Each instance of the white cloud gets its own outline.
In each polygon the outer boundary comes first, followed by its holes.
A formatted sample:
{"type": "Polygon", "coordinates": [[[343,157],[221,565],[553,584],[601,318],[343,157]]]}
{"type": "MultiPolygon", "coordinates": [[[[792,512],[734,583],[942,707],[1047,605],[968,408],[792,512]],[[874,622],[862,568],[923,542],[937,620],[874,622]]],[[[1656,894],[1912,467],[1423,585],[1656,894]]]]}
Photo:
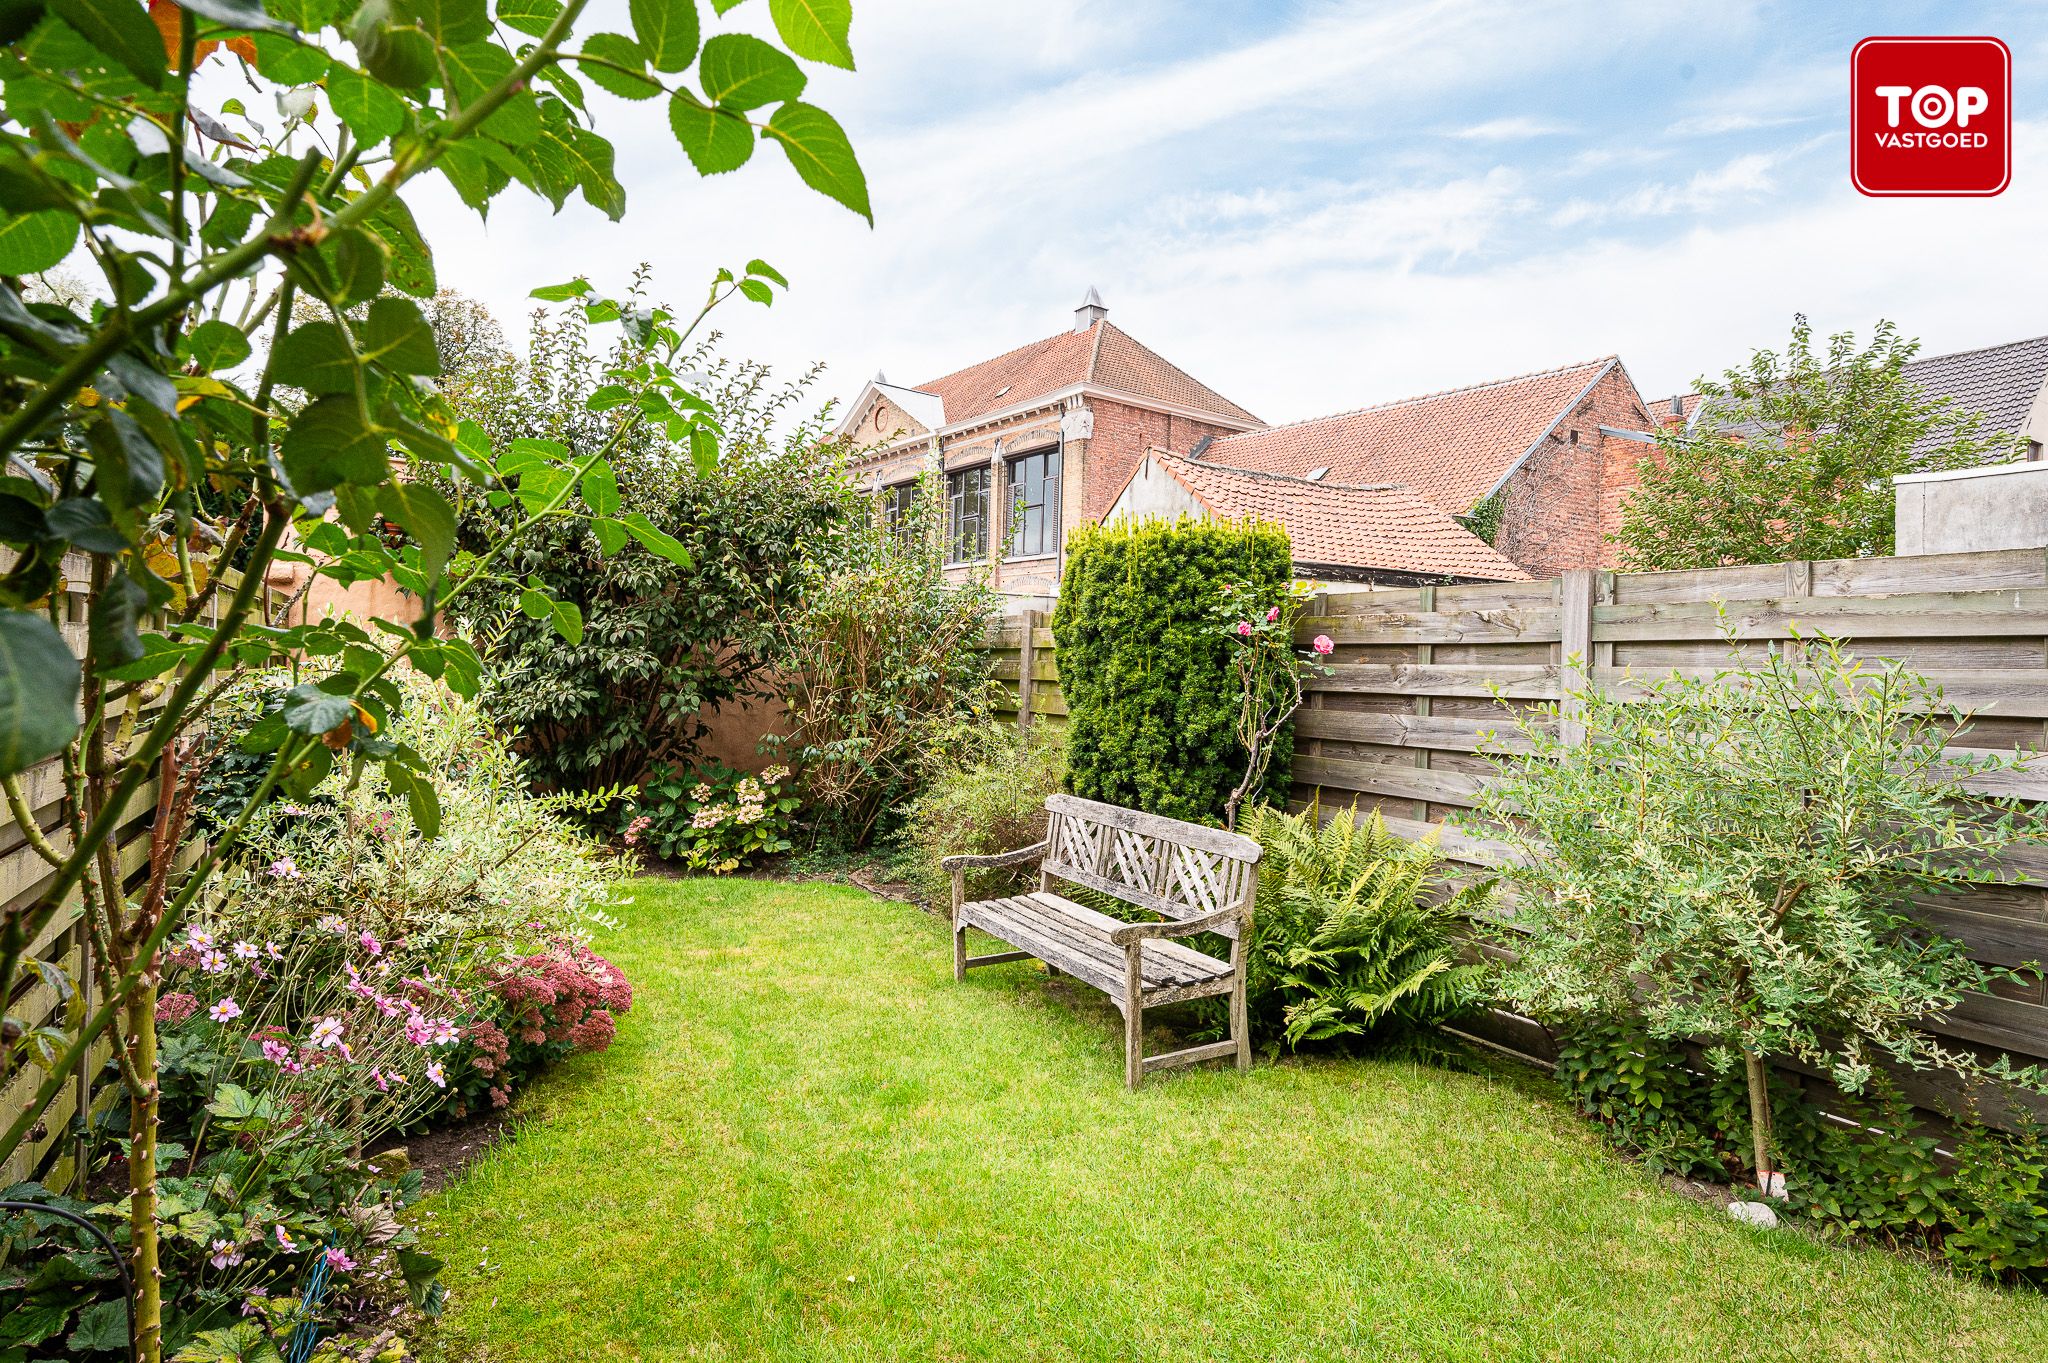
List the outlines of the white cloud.
{"type": "Polygon", "coordinates": [[[1495,142],[1517,141],[1565,134],[1575,131],[1571,126],[1530,116],[1509,116],[1489,120],[1457,130],[1452,136],[1465,140],[1495,142]]]}
{"type": "Polygon", "coordinates": [[[1550,216],[1552,225],[1566,227],[1618,218],[1637,218],[1732,209],[1742,202],[1760,199],[1775,187],[1774,171],[1819,144],[1810,143],[1774,151],[1739,155],[1714,168],[1700,170],[1683,183],[1645,183],[1605,202],[1574,197],[1550,216]]]}

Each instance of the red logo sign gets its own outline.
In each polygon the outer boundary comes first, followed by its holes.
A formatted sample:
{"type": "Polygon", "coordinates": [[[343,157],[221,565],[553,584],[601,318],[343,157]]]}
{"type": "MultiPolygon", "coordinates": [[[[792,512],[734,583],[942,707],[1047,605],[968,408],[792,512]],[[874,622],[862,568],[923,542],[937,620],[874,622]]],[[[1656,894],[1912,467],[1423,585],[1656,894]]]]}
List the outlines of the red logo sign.
{"type": "Polygon", "coordinates": [[[2007,188],[2011,171],[2011,58],[2006,44],[1993,37],[1870,37],[1857,44],[1851,58],[1852,180],[1858,190],[1870,196],[1992,196],[2007,188]]]}

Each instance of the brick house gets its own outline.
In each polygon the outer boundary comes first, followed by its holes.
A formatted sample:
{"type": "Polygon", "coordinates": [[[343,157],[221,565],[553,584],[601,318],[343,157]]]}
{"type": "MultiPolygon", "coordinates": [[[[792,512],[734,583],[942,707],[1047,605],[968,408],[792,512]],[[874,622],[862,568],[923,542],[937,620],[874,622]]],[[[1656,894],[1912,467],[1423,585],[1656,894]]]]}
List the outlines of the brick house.
{"type": "Polygon", "coordinates": [[[871,450],[853,468],[893,518],[903,515],[922,486],[944,497],[949,558],[958,573],[986,572],[999,592],[1047,599],[1057,591],[1066,536],[1075,526],[1121,513],[1261,514],[1282,521],[1298,540],[1303,575],[1357,581],[1513,580],[1613,562],[1605,535],[1615,529],[1651,419],[1625,369],[1615,356],[1275,427],[1201,383],[1105,320],[1108,311],[1091,288],[1069,330],[912,388],[875,376],[848,407],[837,434],[871,450]],[[1491,520],[1495,528],[1483,539],[1466,527],[1491,520]]]}
{"type": "Polygon", "coordinates": [[[1619,527],[1621,501],[1635,480],[1635,465],[1651,448],[1637,437],[1651,424],[1643,402],[1619,358],[1610,357],[1368,407],[1359,410],[1218,438],[1196,453],[1209,464],[1354,485],[1405,486],[1443,514],[1479,522],[1498,515],[1491,545],[1532,577],[1549,577],[1569,568],[1613,565],[1614,549],[1604,537],[1619,527]]]}
{"type": "Polygon", "coordinates": [[[1151,446],[1183,447],[1263,425],[1254,415],[1190,376],[1106,320],[1107,309],[1091,288],[1070,329],[915,387],[892,385],[879,373],[848,406],[837,433],[860,446],[876,446],[852,471],[880,496],[886,514],[899,518],[923,486],[944,497],[949,562],[955,573],[986,572],[998,591],[1017,597],[1048,598],[1057,591],[1067,535],[1082,522],[1100,520],[1151,446]]]}

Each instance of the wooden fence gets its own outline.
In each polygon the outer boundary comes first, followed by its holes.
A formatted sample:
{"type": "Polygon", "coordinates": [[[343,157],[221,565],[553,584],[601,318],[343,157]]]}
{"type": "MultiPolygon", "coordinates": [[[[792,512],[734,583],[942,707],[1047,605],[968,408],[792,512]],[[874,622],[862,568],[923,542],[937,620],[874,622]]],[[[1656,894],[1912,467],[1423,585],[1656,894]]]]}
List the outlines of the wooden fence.
{"type": "MultiPolygon", "coordinates": [[[[1541,582],[1330,591],[1318,597],[1300,640],[1326,633],[1336,644],[1331,675],[1315,680],[1296,719],[1292,803],[1332,811],[1378,809],[1394,830],[1413,836],[1437,826],[1446,855],[1477,872],[1495,862],[1503,846],[1457,820],[1496,776],[1483,750],[1513,750],[1511,714],[1561,699],[1582,680],[1570,661],[1583,661],[1586,682],[1625,696],[1644,679],[1674,672],[1705,676],[1730,661],[1719,614],[1724,608],[1746,655],[1797,647],[1792,635],[1826,632],[1867,656],[1896,659],[1942,685],[1948,701],[1975,716],[1955,737],[1955,749],[2041,752],[2023,770],[1978,778],[1978,787],[2005,795],[2048,801],[2048,549],[1955,555],[1791,563],[1696,571],[1633,574],[1581,571],[1541,582]]],[[[2048,960],[2048,846],[2019,848],[2005,858],[2010,881],[1924,906],[1925,921],[1964,942],[1979,960],[2013,967],[2048,960]]],[[[2005,1050],[2021,1061],[2048,1060],[2048,995],[2038,977],[2030,985],[1969,997],[1931,1030],[1986,1053],[2005,1050]]],[[[1020,716],[1064,716],[1050,632],[1033,620],[1012,625],[991,642],[1020,716]]],[[[1489,1040],[1541,1061],[1551,1055],[1550,1035],[1530,1020],[1497,1013],[1481,1028],[1489,1040]]],[[[1942,1076],[1909,1076],[1901,1085],[1923,1107],[1952,1106],[1962,1095],[1942,1076]]]]}
{"type": "MultiPolygon", "coordinates": [[[[110,1042],[104,1037],[70,1085],[46,1112],[36,1134],[0,1166],[0,1188],[24,1179],[40,1178],[56,1190],[68,1187],[73,1177],[76,1149],[68,1134],[73,1117],[94,1104],[94,1079],[110,1054],[110,1042]]],[[[0,822],[0,901],[8,912],[18,911],[42,895],[55,874],[10,818],[0,822]]],[[[77,892],[29,948],[27,956],[57,964],[92,1005],[93,985],[77,892]]],[[[41,831],[59,853],[68,852],[72,844],[62,769],[53,758],[22,774],[24,799],[41,831]]],[[[150,830],[157,798],[157,781],[153,776],[132,798],[117,835],[117,865],[133,891],[146,873],[150,830]]],[[[74,653],[83,656],[87,633],[86,608],[89,560],[75,555],[65,561],[65,600],[62,630],[74,653]]],[[[66,1006],[55,989],[28,975],[6,1002],[6,1013],[31,1028],[62,1019],[66,1006]]],[[[10,1121],[46,1075],[30,1068],[16,1075],[0,1092],[0,1114],[10,1121]]],[[[145,703],[136,717],[138,730],[159,712],[161,700],[145,703]]],[[[217,617],[218,593],[206,612],[209,622],[217,617]]],[[[222,591],[232,590],[236,578],[231,573],[223,580],[222,591]]],[[[111,1086],[99,1095],[103,1102],[117,1091],[111,1086]]],[[[269,590],[265,587],[264,606],[268,614],[269,590]]],[[[119,723],[118,709],[108,722],[119,723]]]]}

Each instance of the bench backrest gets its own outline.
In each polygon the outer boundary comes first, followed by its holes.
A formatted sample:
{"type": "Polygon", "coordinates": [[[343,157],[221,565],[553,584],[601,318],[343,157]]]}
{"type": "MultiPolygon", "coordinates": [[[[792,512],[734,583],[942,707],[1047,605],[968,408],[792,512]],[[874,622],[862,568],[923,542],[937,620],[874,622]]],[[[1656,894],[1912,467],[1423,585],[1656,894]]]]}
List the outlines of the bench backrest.
{"type": "MultiPolygon", "coordinates": [[[[1048,797],[1047,850],[1040,866],[1043,872],[1178,921],[1200,917],[1235,905],[1249,911],[1254,897],[1260,846],[1242,835],[1064,794],[1048,797]]],[[[1227,937],[1238,937],[1235,925],[1216,929],[1227,937]]]]}

